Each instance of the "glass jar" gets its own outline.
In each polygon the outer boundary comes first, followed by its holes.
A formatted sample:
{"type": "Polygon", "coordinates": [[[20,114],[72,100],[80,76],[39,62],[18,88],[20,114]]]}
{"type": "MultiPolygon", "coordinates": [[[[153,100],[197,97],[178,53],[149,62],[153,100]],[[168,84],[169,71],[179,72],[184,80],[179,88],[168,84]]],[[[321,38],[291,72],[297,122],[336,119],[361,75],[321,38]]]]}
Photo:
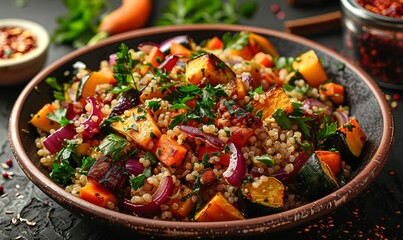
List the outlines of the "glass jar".
{"type": "Polygon", "coordinates": [[[403,90],[403,19],[388,17],[377,14],[366,9],[361,6],[354,0],[341,0],[342,18],[344,46],[347,54],[375,79],[380,86],[395,89],[403,90]]]}

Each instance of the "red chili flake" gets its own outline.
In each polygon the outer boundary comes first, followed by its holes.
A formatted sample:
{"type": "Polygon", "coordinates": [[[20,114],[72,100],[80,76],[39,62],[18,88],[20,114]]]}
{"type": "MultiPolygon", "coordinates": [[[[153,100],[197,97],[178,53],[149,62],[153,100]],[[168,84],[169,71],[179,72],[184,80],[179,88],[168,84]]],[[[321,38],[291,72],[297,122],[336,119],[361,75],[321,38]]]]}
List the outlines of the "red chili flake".
{"type": "Polygon", "coordinates": [[[396,174],[396,172],[392,170],[387,173],[392,176],[396,174]]]}
{"type": "Polygon", "coordinates": [[[13,161],[11,159],[7,159],[6,162],[6,164],[10,167],[14,166],[13,165],[13,161]]]}
{"type": "Polygon", "coordinates": [[[2,174],[3,178],[8,179],[9,178],[9,174],[6,172],[5,172],[2,174]]]}
{"type": "Polygon", "coordinates": [[[400,99],[400,94],[397,94],[397,93],[393,95],[393,99],[396,101],[399,101],[400,99]]]}
{"type": "Polygon", "coordinates": [[[280,10],[280,5],[275,3],[270,5],[270,9],[272,13],[278,13],[280,10]]]}
{"type": "Polygon", "coordinates": [[[281,20],[285,19],[286,15],[285,12],[281,11],[279,11],[276,15],[279,20],[281,20]]]}
{"type": "Polygon", "coordinates": [[[394,18],[401,18],[402,15],[403,17],[403,2],[399,0],[357,0],[357,3],[366,9],[377,14],[394,18]]]}

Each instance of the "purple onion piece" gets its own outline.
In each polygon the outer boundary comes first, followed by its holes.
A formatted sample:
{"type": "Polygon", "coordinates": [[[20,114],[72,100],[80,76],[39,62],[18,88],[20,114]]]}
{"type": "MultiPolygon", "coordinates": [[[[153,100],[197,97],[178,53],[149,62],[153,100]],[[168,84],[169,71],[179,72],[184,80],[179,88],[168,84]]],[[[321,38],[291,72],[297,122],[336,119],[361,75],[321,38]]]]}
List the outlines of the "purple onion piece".
{"type": "Polygon", "coordinates": [[[241,185],[242,181],[246,174],[247,170],[246,164],[242,153],[232,142],[228,142],[228,146],[231,153],[229,166],[223,174],[224,179],[230,184],[235,187],[239,187],[241,185]]]}
{"type": "Polygon", "coordinates": [[[334,110],[333,115],[336,119],[338,123],[338,127],[340,127],[347,123],[349,120],[349,118],[346,112],[342,111],[335,111],[334,110]]]}
{"type": "Polygon", "coordinates": [[[255,168],[252,168],[249,173],[254,177],[259,177],[262,175],[270,176],[275,177],[282,182],[286,184],[291,182],[294,180],[302,166],[303,166],[307,159],[306,155],[304,152],[300,152],[300,153],[296,158],[292,164],[293,164],[294,169],[292,172],[288,173],[283,169],[282,169],[278,172],[274,174],[270,174],[266,171],[262,173],[257,170],[259,169],[255,168]]]}
{"type": "Polygon", "coordinates": [[[156,46],[156,47],[160,47],[159,46],[157,43],[151,42],[142,42],[144,43],[140,43],[137,47],[137,49],[145,53],[145,54],[149,54],[152,48],[156,46]]]}
{"type": "Polygon", "coordinates": [[[242,82],[248,84],[250,86],[251,90],[253,90],[257,87],[254,84],[254,83],[253,79],[250,73],[249,72],[245,72],[240,75],[240,77],[242,82]]]}
{"type": "Polygon", "coordinates": [[[115,65],[116,63],[116,59],[117,61],[118,57],[116,53],[109,55],[109,64],[111,67],[115,65]]]}
{"type": "Polygon", "coordinates": [[[86,101],[92,105],[92,109],[90,114],[87,120],[83,122],[84,128],[83,136],[88,139],[92,138],[94,134],[98,133],[100,129],[100,124],[103,120],[104,116],[101,110],[99,105],[94,97],[87,97],[86,101]]]}
{"type": "Polygon", "coordinates": [[[119,98],[116,104],[111,111],[108,117],[109,118],[116,116],[121,115],[127,110],[131,109],[138,105],[140,102],[140,98],[141,92],[137,90],[132,88],[127,91],[123,92],[119,98]]]}
{"type": "Polygon", "coordinates": [[[143,164],[140,163],[138,159],[130,158],[126,160],[126,168],[127,172],[136,176],[144,172],[144,168],[143,164]]]}
{"type": "Polygon", "coordinates": [[[179,56],[175,55],[170,55],[157,67],[160,69],[164,70],[168,72],[172,71],[173,67],[175,66],[179,59],[179,56]]]}
{"type": "Polygon", "coordinates": [[[325,114],[330,116],[332,114],[333,110],[332,108],[327,105],[323,102],[320,101],[316,99],[311,98],[307,98],[309,99],[304,100],[302,108],[306,112],[307,109],[312,109],[312,107],[322,107],[324,108],[324,112],[325,114]]]}
{"type": "Polygon", "coordinates": [[[224,149],[225,145],[225,144],[222,140],[215,136],[210,134],[208,134],[195,127],[183,125],[178,125],[180,126],[177,126],[181,131],[192,137],[197,138],[211,145],[212,146],[217,148],[221,150],[224,149]]]}
{"type": "Polygon", "coordinates": [[[165,176],[161,181],[159,186],[156,191],[153,195],[153,200],[151,203],[147,203],[142,205],[138,205],[134,204],[128,199],[123,200],[122,205],[126,210],[137,214],[153,214],[160,211],[160,205],[166,203],[169,199],[169,197],[172,193],[174,186],[173,181],[171,176],[165,176]]]}
{"type": "Polygon", "coordinates": [[[76,134],[77,133],[73,124],[68,124],[60,128],[47,137],[45,141],[43,143],[46,148],[47,149],[53,154],[61,150],[63,146],[62,145],[65,139],[73,139],[76,134]]]}
{"type": "Polygon", "coordinates": [[[170,53],[171,43],[174,42],[179,43],[185,46],[185,47],[189,47],[190,39],[188,35],[180,35],[168,39],[162,42],[159,46],[160,50],[165,54],[169,54],[170,53]]]}

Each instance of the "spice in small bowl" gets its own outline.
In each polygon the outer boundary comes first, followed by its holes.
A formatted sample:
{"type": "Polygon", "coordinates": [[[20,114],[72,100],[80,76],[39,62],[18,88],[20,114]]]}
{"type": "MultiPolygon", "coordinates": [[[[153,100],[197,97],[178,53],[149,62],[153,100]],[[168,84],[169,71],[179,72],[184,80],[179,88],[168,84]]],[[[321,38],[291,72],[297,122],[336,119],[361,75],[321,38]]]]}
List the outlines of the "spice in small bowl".
{"type": "Polygon", "coordinates": [[[48,47],[50,42],[48,32],[40,25],[31,21],[20,19],[0,19],[0,86],[15,85],[28,81],[42,68],[46,61],[48,47]]]}
{"type": "Polygon", "coordinates": [[[380,86],[395,89],[403,89],[403,5],[402,1],[396,0],[377,0],[373,1],[365,0],[341,0],[341,3],[343,15],[342,22],[344,34],[344,41],[347,54],[374,78],[380,86]]]}

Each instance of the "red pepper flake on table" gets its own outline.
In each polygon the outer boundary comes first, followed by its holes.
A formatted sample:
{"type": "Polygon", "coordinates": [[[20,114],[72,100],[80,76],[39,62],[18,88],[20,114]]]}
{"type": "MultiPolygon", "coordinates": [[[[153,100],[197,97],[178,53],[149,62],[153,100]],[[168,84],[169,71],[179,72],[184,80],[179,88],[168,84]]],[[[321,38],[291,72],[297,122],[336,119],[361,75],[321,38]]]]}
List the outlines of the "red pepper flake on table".
{"type": "Polygon", "coordinates": [[[0,59],[9,59],[16,58],[20,57],[34,49],[37,46],[34,36],[30,30],[25,29],[18,27],[13,27],[0,27],[0,59]]]}
{"type": "Polygon", "coordinates": [[[399,0],[357,0],[358,5],[359,4],[366,9],[377,14],[390,17],[403,19],[403,1],[399,0]]]}

